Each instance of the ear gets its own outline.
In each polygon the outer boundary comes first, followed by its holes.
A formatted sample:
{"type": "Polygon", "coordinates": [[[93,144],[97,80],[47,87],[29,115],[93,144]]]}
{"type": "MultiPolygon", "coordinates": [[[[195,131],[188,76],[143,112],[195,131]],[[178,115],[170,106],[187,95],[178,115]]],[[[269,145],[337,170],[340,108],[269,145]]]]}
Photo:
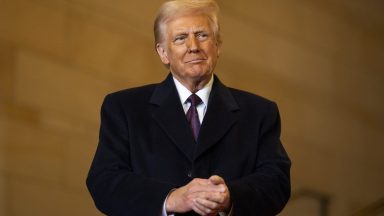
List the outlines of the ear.
{"type": "Polygon", "coordinates": [[[163,63],[163,64],[168,65],[170,63],[168,58],[167,53],[162,44],[158,43],[156,45],[156,50],[160,58],[163,63]]]}
{"type": "Polygon", "coordinates": [[[217,50],[217,57],[221,56],[220,55],[221,47],[221,43],[216,42],[217,50]]]}

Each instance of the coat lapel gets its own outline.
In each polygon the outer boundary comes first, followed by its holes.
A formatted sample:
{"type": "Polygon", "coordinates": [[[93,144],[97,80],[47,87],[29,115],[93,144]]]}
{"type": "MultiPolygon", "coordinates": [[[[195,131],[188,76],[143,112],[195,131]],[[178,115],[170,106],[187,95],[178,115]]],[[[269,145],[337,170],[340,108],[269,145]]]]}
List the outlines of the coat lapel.
{"type": "Polygon", "coordinates": [[[180,103],[179,97],[171,74],[169,74],[165,81],[159,84],[154,91],[149,102],[155,106],[152,116],[166,134],[185,155],[191,162],[196,159],[202,154],[217,143],[237,121],[236,112],[239,108],[228,88],[223,85],[216,76],[209,99],[209,104],[199,133],[198,144],[196,144],[186,119],[185,114],[180,103]]]}
{"type": "Polygon", "coordinates": [[[198,145],[196,150],[194,159],[196,159],[203,153],[216,144],[227,132],[235,123],[237,121],[236,112],[239,108],[235,100],[227,87],[226,87],[220,82],[215,75],[215,79],[210,96],[207,112],[206,112],[200,131],[198,141],[198,145]]]}
{"type": "Polygon", "coordinates": [[[180,100],[171,74],[169,74],[165,81],[159,84],[156,88],[150,100],[151,105],[152,104],[156,106],[152,114],[152,116],[159,125],[167,135],[186,156],[192,163],[193,159],[193,155],[195,150],[196,144],[190,129],[187,122],[185,114],[180,103],[180,100]]]}

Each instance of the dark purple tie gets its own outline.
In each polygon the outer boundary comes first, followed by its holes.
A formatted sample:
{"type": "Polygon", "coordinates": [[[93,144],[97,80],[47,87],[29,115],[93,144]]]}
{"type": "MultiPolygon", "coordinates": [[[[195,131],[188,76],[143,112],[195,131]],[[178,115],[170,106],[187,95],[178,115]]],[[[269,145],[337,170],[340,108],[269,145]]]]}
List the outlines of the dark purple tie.
{"type": "Polygon", "coordinates": [[[187,102],[190,102],[191,104],[190,108],[188,110],[186,115],[188,122],[189,123],[194,137],[197,142],[197,140],[200,128],[200,123],[198,113],[196,108],[202,101],[196,94],[192,94],[189,98],[188,96],[187,102]]]}

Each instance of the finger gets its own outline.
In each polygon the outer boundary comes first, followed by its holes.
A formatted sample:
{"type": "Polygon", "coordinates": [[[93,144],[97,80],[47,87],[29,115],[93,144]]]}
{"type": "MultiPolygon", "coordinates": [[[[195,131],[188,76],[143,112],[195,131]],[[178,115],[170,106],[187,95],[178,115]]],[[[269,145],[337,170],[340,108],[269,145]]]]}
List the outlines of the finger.
{"type": "Polygon", "coordinates": [[[219,184],[225,184],[225,183],[224,179],[217,175],[214,175],[209,178],[209,179],[212,183],[216,185],[219,184]]]}
{"type": "Polygon", "coordinates": [[[201,206],[195,201],[194,202],[192,206],[192,210],[199,214],[200,215],[206,216],[208,214],[205,212],[205,208],[201,206]]]}
{"type": "MultiPolygon", "coordinates": [[[[226,210],[230,207],[231,203],[230,198],[230,194],[228,193],[220,193],[215,192],[205,193],[201,192],[203,193],[197,193],[197,198],[201,198],[217,203],[218,206],[217,209],[222,210],[226,210]]],[[[212,207],[211,205],[210,207],[212,207]]]]}
{"type": "Polygon", "coordinates": [[[213,192],[214,193],[210,193],[206,194],[205,199],[218,204],[223,205],[226,200],[228,197],[228,195],[224,193],[220,193],[219,191],[219,193],[213,192]]]}
{"type": "Polygon", "coordinates": [[[189,184],[194,185],[208,185],[212,183],[209,179],[194,178],[189,184]]]}
{"type": "Polygon", "coordinates": [[[222,185],[215,185],[211,184],[207,185],[193,184],[188,187],[188,193],[205,192],[219,192],[224,193],[226,191],[226,187],[225,186],[221,184],[222,185]]]}
{"type": "Polygon", "coordinates": [[[195,199],[194,206],[198,211],[204,213],[201,215],[216,215],[218,211],[216,209],[212,208],[209,207],[201,203],[204,203],[210,205],[216,205],[213,203],[209,203],[211,202],[203,199],[195,199]]]}
{"type": "Polygon", "coordinates": [[[198,214],[200,215],[204,215],[204,216],[207,214],[205,212],[201,210],[195,205],[193,207],[192,205],[192,210],[198,214]]]}
{"type": "Polygon", "coordinates": [[[220,207],[220,204],[216,202],[206,199],[199,198],[197,199],[196,200],[196,201],[199,205],[200,206],[207,208],[211,210],[215,210],[218,211],[220,207]]]}
{"type": "MultiPolygon", "coordinates": [[[[188,195],[187,199],[189,200],[193,200],[200,199],[205,200],[216,203],[218,205],[223,205],[228,197],[227,194],[226,194],[219,192],[195,192],[197,193],[192,193],[188,195]]],[[[216,207],[214,206],[208,206],[211,207],[216,207]]]]}

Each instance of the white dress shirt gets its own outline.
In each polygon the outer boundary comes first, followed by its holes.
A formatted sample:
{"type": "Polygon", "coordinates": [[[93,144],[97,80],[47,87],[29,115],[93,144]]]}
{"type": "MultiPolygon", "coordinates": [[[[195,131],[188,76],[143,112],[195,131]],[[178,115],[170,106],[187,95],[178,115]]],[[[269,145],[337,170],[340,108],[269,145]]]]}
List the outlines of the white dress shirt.
{"type": "MultiPolygon", "coordinates": [[[[195,93],[198,97],[199,96],[202,101],[203,102],[196,107],[198,114],[200,122],[201,124],[203,121],[203,119],[207,109],[208,105],[209,96],[212,88],[213,80],[213,74],[209,82],[201,89],[195,93]]],[[[186,114],[191,104],[190,102],[187,102],[188,97],[194,93],[191,92],[174,77],[173,77],[176,88],[179,95],[180,100],[181,104],[183,107],[184,113],[186,114]]]]}

